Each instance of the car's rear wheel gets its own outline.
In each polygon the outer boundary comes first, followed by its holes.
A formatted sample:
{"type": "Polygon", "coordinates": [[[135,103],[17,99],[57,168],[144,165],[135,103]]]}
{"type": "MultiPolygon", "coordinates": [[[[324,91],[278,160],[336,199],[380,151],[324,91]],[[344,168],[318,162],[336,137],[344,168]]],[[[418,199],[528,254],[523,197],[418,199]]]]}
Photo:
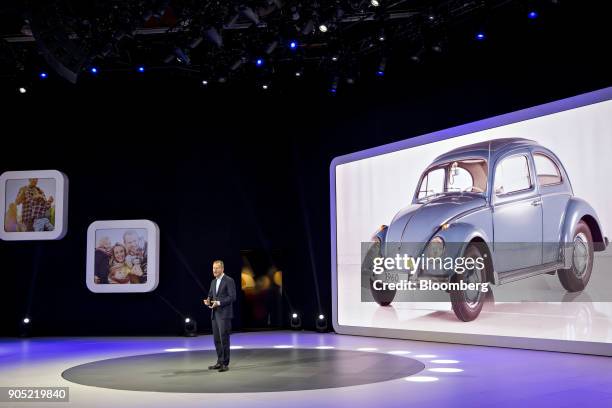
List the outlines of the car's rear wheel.
{"type": "Polygon", "coordinates": [[[573,236],[572,265],[569,269],[564,269],[558,270],[558,277],[563,287],[569,292],[576,292],[584,290],[590,278],[593,266],[594,252],[592,235],[589,227],[584,221],[580,221],[576,226],[573,236]]]}
{"type": "MultiPolygon", "coordinates": [[[[481,311],[485,302],[487,293],[477,290],[450,290],[450,297],[452,308],[457,318],[465,322],[471,321],[477,318],[481,311]]],[[[487,264],[485,261],[483,269],[476,266],[472,269],[461,274],[455,274],[450,282],[459,283],[463,282],[470,283],[483,283],[487,282],[487,264]]],[[[475,260],[478,258],[484,259],[486,252],[478,243],[470,243],[466,249],[464,256],[465,259],[471,258],[475,260]]]]}

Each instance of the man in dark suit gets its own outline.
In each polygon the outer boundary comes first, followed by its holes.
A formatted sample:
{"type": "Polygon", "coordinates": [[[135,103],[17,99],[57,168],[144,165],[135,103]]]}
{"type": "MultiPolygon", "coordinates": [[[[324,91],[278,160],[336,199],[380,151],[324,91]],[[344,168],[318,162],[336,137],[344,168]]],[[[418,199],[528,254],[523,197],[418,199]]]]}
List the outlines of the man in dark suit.
{"type": "Polygon", "coordinates": [[[215,369],[221,372],[229,371],[230,351],[231,320],[233,317],[233,304],[236,300],[236,292],[234,280],[230,277],[224,274],[224,263],[220,260],[213,261],[213,274],[215,278],[211,284],[207,299],[202,302],[211,309],[211,319],[214,338],[214,342],[218,358],[216,364],[207,368],[212,370],[215,369]]]}

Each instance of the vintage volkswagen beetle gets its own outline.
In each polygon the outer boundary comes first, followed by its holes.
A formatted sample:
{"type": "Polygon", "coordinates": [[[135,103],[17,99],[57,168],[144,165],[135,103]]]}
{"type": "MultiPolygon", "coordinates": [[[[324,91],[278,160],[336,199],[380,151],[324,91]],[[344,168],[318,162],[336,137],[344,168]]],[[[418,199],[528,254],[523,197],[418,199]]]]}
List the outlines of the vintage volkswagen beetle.
{"type": "MultiPolygon", "coordinates": [[[[405,243],[411,243],[414,255],[465,257],[483,257],[486,261],[483,268],[475,268],[462,274],[446,270],[418,270],[409,277],[414,280],[431,279],[444,282],[487,282],[498,285],[546,273],[557,274],[563,287],[570,292],[582,291],[588,283],[593,266],[594,251],[604,251],[608,243],[594,209],[584,200],[575,196],[568,176],[562,164],[553,152],[531,140],[507,137],[457,148],[438,157],[422,173],[411,204],[398,212],[388,226],[384,225],[375,232],[370,251],[389,256],[389,252],[396,251],[405,243]]],[[[460,320],[471,321],[480,314],[486,294],[481,291],[449,290],[453,311],[460,320]]],[[[372,275],[370,279],[370,290],[375,301],[384,306],[389,305],[395,297],[396,290],[375,290],[373,283],[377,277],[372,275]]]]}

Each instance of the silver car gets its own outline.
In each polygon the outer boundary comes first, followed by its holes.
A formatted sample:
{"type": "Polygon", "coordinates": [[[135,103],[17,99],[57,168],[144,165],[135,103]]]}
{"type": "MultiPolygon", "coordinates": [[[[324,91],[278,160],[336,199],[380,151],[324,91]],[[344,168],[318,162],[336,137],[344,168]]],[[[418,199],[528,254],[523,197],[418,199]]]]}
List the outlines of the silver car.
{"type": "MultiPolygon", "coordinates": [[[[587,284],[592,272],[594,251],[604,251],[608,244],[595,211],[586,201],[575,196],[568,176],[561,162],[553,152],[533,141],[519,138],[507,138],[469,145],[452,150],[436,158],[425,170],[421,176],[411,204],[398,212],[388,226],[384,225],[375,232],[373,239],[380,251],[390,251],[389,246],[412,242],[414,253],[434,253],[438,256],[485,258],[484,266],[462,274],[446,270],[420,270],[410,277],[415,280],[431,279],[441,282],[487,282],[498,285],[546,273],[557,274],[563,287],[570,292],[582,291],[587,284]]],[[[485,295],[482,291],[449,290],[453,312],[461,321],[471,321],[478,316],[483,306],[485,295]]],[[[376,302],[384,306],[389,305],[395,297],[396,290],[377,290],[370,284],[371,293],[376,302]]]]}

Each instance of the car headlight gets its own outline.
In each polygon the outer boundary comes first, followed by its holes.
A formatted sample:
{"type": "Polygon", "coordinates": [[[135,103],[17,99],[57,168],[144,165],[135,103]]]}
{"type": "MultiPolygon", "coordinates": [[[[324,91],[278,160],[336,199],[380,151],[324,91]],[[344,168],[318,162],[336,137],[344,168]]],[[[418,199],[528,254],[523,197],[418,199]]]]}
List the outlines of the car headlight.
{"type": "Polygon", "coordinates": [[[439,258],[443,256],[444,252],[445,244],[443,239],[439,236],[435,236],[435,237],[431,239],[427,246],[426,256],[430,258],[439,258]]]}

